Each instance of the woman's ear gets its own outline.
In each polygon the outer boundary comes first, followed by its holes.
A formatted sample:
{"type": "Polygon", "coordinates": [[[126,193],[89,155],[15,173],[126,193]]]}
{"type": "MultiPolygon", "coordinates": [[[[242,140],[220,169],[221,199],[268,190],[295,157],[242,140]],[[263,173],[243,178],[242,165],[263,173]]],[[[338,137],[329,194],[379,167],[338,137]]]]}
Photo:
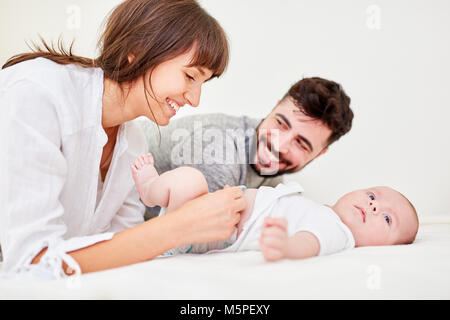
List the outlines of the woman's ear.
{"type": "Polygon", "coordinates": [[[127,59],[128,57],[128,61],[131,65],[133,61],[134,61],[135,57],[134,55],[130,53],[129,55],[128,53],[127,59]]]}

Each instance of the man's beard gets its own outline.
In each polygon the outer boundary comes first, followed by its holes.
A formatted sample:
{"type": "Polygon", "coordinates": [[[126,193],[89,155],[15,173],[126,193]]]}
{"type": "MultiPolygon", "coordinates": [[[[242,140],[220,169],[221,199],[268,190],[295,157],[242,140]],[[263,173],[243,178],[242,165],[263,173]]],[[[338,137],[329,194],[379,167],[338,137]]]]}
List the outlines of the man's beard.
{"type": "Polygon", "coordinates": [[[278,151],[273,151],[271,142],[267,140],[267,135],[265,135],[260,138],[260,126],[265,119],[263,119],[258,125],[256,129],[256,142],[252,144],[252,147],[249,153],[250,166],[259,176],[264,177],[275,177],[280,176],[286,174],[297,172],[297,167],[289,168],[291,169],[269,171],[263,172],[266,168],[261,164],[261,160],[258,154],[261,141],[265,144],[268,152],[270,152],[278,159],[279,163],[285,164],[287,168],[293,163],[283,158],[278,151]],[[258,168],[256,164],[260,164],[263,168],[258,168]]]}
{"type": "Polygon", "coordinates": [[[293,173],[297,172],[298,171],[294,168],[286,170],[279,170],[273,173],[262,173],[260,169],[256,167],[256,165],[252,163],[250,165],[251,167],[255,172],[258,176],[266,178],[274,178],[281,175],[293,173]]]}

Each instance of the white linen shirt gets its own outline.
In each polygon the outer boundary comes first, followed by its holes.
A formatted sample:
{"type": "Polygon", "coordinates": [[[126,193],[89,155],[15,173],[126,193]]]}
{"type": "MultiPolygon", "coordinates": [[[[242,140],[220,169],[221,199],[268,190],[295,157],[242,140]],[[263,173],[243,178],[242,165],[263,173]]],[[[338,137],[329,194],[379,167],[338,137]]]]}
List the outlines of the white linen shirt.
{"type": "Polygon", "coordinates": [[[6,135],[2,134],[0,138],[6,162],[2,170],[3,197],[0,212],[0,240],[3,256],[2,272],[15,273],[31,273],[42,278],[59,278],[65,276],[62,267],[62,260],[76,272],[81,273],[79,265],[66,253],[112,238],[113,234],[143,222],[144,209],[131,176],[130,163],[147,150],[145,138],[138,125],[133,120],[120,126],[112,160],[103,187],[99,187],[100,163],[103,148],[107,142],[107,136],[102,126],[103,71],[98,68],[84,68],[74,65],[60,65],[44,58],[37,58],[10,67],[0,71],[0,106],[3,114],[8,116],[6,135]],[[32,259],[46,246],[48,250],[37,265],[31,265],[32,259]]]}

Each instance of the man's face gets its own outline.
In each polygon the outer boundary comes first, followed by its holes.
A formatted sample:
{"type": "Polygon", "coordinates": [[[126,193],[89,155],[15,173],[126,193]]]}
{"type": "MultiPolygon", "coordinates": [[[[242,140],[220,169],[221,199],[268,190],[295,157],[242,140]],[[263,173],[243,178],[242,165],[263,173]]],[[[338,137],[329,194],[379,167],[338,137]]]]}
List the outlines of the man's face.
{"type": "Polygon", "coordinates": [[[261,175],[279,175],[298,171],[315,158],[327,151],[327,141],[332,132],[327,126],[320,121],[311,118],[302,113],[294,103],[292,98],[287,98],[282,100],[260,124],[257,129],[257,149],[253,161],[252,168],[261,175]]]}

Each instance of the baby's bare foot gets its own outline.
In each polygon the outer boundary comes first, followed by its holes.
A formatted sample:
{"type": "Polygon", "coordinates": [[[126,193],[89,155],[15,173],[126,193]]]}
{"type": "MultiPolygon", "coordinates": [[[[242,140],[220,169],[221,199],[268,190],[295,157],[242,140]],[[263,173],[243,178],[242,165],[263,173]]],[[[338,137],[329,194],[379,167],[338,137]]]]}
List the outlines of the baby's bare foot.
{"type": "MultiPolygon", "coordinates": [[[[131,164],[132,175],[136,185],[137,189],[142,200],[145,201],[145,193],[147,189],[151,184],[159,175],[154,166],[154,162],[153,157],[150,153],[148,153],[137,158],[135,162],[131,164]]],[[[151,206],[151,205],[144,202],[146,205],[151,206]]]]}

